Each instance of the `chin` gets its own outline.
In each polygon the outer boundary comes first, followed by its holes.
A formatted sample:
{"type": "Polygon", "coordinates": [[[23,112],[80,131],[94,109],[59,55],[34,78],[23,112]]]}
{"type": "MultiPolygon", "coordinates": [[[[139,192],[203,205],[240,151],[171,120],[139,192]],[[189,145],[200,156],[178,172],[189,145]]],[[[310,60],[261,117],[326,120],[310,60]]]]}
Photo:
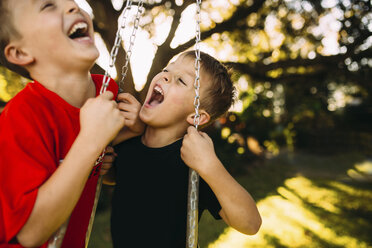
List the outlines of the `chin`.
{"type": "Polygon", "coordinates": [[[94,45],[90,50],[89,52],[85,53],[85,55],[89,54],[89,56],[91,59],[95,61],[96,60],[97,60],[100,54],[99,51],[95,45],[94,45]]]}
{"type": "Polygon", "coordinates": [[[140,109],[139,117],[141,121],[147,125],[148,125],[149,121],[149,120],[150,119],[146,118],[146,114],[143,112],[147,111],[143,109],[143,106],[141,110],[140,109]]]}
{"type": "Polygon", "coordinates": [[[92,51],[88,53],[84,54],[84,58],[82,55],[81,60],[83,61],[87,61],[85,62],[89,63],[89,69],[91,69],[94,65],[99,56],[99,54],[98,49],[95,53],[95,51],[92,51]]]}

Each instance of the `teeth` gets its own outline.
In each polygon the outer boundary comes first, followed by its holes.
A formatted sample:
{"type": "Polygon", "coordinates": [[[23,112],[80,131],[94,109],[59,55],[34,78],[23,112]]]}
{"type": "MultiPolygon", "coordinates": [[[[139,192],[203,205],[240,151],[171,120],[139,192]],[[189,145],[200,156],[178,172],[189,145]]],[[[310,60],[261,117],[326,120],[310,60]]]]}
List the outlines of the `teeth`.
{"type": "Polygon", "coordinates": [[[77,23],[73,26],[68,34],[68,36],[70,36],[74,33],[79,29],[83,29],[84,30],[88,28],[88,25],[87,24],[83,22],[78,22],[80,23],[77,23]]]}
{"type": "Polygon", "coordinates": [[[155,90],[156,92],[161,94],[162,96],[164,94],[162,88],[158,86],[155,86],[154,88],[154,92],[155,90]]]}

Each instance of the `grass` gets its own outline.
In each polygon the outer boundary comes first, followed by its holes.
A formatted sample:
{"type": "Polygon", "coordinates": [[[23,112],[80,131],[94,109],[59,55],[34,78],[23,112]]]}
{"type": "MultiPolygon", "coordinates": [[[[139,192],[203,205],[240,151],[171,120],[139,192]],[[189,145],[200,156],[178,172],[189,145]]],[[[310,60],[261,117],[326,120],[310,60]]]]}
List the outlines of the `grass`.
{"type": "MultiPolygon", "coordinates": [[[[234,248],[257,247],[267,248],[296,247],[321,247],[328,248],[347,247],[354,248],[372,247],[372,182],[367,180],[355,180],[349,176],[354,175],[358,168],[363,167],[364,173],[368,166],[372,167],[372,162],[368,160],[362,154],[345,154],[329,156],[318,156],[302,153],[280,155],[254,167],[247,166],[247,174],[235,178],[251,193],[255,199],[263,219],[263,224],[258,234],[251,236],[246,236],[228,227],[221,221],[215,221],[208,213],[204,213],[201,219],[199,227],[199,241],[201,248],[234,248]]],[[[109,231],[109,211],[98,212],[89,247],[96,248],[111,247],[109,231]]]]}

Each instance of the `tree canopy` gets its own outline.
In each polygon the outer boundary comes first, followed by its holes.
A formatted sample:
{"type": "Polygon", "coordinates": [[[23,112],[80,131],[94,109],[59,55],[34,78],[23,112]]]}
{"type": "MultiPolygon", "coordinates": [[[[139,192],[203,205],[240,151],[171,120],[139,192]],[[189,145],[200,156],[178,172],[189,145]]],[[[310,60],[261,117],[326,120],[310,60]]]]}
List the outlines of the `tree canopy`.
{"type": "MultiPolygon", "coordinates": [[[[248,144],[249,137],[255,137],[261,145],[273,150],[282,144],[292,146],[303,133],[308,133],[314,130],[329,130],[349,124],[354,128],[358,126],[362,130],[371,131],[367,124],[372,113],[372,102],[371,98],[372,86],[370,79],[372,70],[372,21],[371,0],[324,0],[320,1],[280,0],[203,0],[202,4],[202,32],[203,48],[207,48],[216,57],[234,70],[233,78],[238,90],[238,100],[231,115],[219,122],[229,127],[224,136],[240,148],[240,153],[244,154],[248,144]]],[[[195,9],[195,1],[187,0],[150,0],[144,2],[144,11],[140,23],[140,28],[152,43],[154,58],[144,87],[137,92],[131,72],[126,78],[125,91],[130,92],[143,101],[151,78],[160,71],[173,56],[187,49],[193,48],[195,42],[192,36],[177,40],[185,22],[195,21],[186,18],[186,13],[195,9]]],[[[95,31],[101,36],[108,51],[112,48],[117,30],[117,23],[125,5],[125,1],[115,0],[104,0],[98,1],[88,0],[93,16],[95,31]]],[[[115,64],[118,76],[125,61],[125,49],[121,49],[115,64]]],[[[19,85],[8,84],[6,88],[10,91],[19,85]]],[[[92,71],[103,73],[102,68],[95,66],[92,71]]],[[[10,76],[2,73],[9,83],[10,76]]],[[[132,1],[136,7],[139,1],[132,1]]]]}

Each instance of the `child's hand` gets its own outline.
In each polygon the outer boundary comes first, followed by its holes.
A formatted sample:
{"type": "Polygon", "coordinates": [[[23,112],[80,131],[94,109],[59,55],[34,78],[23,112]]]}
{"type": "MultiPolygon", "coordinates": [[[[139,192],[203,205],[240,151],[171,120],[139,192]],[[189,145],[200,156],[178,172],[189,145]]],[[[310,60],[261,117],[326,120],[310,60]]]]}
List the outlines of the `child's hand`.
{"type": "Polygon", "coordinates": [[[135,97],[128,93],[120,93],[117,98],[118,102],[118,106],[121,111],[122,114],[125,119],[125,125],[131,132],[139,134],[143,133],[145,127],[144,123],[140,120],[139,116],[140,108],[141,110],[141,105],[137,100],[135,97]]]}
{"type": "Polygon", "coordinates": [[[207,171],[209,166],[214,164],[214,162],[218,159],[215,153],[212,139],[204,132],[198,132],[195,127],[191,126],[187,129],[187,133],[184,137],[183,142],[181,149],[181,157],[186,164],[191,168],[195,170],[199,173],[202,171],[207,171]]]}
{"type": "Polygon", "coordinates": [[[117,155],[115,152],[113,147],[111,146],[107,146],[104,158],[102,162],[100,173],[100,175],[106,175],[108,171],[112,168],[113,162],[114,162],[117,155]]]}
{"type": "Polygon", "coordinates": [[[114,138],[124,125],[124,118],[120,112],[115,101],[113,101],[113,93],[108,91],[95,98],[88,99],[81,109],[80,112],[80,124],[81,126],[80,135],[86,139],[88,143],[94,145],[102,151],[110,141],[114,139],[114,138]]]}

